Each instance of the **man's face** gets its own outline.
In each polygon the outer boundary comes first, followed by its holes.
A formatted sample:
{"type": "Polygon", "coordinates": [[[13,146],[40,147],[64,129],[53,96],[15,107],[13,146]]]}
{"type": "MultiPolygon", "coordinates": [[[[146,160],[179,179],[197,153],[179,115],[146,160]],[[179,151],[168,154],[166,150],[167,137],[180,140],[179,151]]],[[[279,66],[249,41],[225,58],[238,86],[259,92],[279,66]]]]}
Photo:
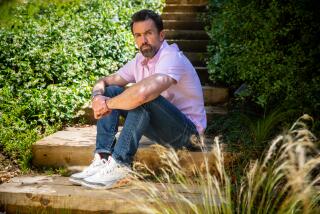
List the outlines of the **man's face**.
{"type": "Polygon", "coordinates": [[[164,39],[164,35],[163,31],[159,32],[158,31],[154,22],[152,19],[146,19],[148,20],[137,22],[136,21],[133,25],[133,34],[135,41],[135,42],[143,56],[147,58],[151,58],[156,54],[160,47],[164,39]]]}

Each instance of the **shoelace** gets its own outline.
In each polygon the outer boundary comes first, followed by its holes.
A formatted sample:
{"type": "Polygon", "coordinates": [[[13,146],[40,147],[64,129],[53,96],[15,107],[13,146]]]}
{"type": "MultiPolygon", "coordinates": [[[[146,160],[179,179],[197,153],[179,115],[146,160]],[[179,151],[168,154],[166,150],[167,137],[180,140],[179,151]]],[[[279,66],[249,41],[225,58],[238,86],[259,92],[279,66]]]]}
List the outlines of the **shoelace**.
{"type": "Polygon", "coordinates": [[[106,164],[105,168],[104,166],[101,172],[102,175],[106,175],[113,171],[114,171],[114,170],[117,166],[117,164],[115,163],[112,164],[110,159],[105,163],[103,164],[106,164]]]}
{"type": "Polygon", "coordinates": [[[101,164],[102,163],[103,164],[107,162],[105,159],[101,159],[99,160],[98,158],[94,158],[92,162],[89,167],[88,167],[84,170],[87,172],[92,168],[101,164]]]}

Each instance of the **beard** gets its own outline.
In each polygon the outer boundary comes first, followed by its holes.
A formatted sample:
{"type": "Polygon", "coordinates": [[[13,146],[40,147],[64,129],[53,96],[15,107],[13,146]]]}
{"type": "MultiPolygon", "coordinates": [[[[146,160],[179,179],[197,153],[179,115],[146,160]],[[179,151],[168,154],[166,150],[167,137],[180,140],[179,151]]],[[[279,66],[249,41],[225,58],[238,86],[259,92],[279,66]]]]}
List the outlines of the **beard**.
{"type": "Polygon", "coordinates": [[[147,58],[152,58],[157,53],[157,49],[154,47],[148,44],[145,44],[141,46],[140,49],[139,49],[143,56],[147,58]]]}

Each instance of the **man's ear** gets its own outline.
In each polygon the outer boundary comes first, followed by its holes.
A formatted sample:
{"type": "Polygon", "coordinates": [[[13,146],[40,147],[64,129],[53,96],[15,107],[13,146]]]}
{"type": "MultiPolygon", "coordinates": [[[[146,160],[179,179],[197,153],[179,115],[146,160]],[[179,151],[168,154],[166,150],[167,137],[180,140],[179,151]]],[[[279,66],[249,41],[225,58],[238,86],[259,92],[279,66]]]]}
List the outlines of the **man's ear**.
{"type": "Polygon", "coordinates": [[[163,29],[162,32],[161,30],[159,34],[160,38],[161,43],[165,38],[165,33],[163,29]]]}

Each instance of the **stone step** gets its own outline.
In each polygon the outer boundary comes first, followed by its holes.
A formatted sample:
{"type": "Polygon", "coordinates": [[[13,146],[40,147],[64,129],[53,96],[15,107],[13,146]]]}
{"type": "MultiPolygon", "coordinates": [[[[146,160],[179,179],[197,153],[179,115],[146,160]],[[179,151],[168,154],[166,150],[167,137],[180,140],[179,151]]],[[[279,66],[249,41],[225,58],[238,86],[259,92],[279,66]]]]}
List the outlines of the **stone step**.
{"type": "Polygon", "coordinates": [[[163,12],[204,12],[206,9],[206,4],[166,4],[164,8],[163,7],[163,12]]]}
{"type": "Polygon", "coordinates": [[[171,40],[169,39],[183,40],[181,39],[194,40],[208,40],[209,38],[208,34],[203,30],[182,30],[166,29],[164,30],[165,34],[165,38],[171,40]]]}
{"type": "Polygon", "coordinates": [[[208,2],[208,0],[166,0],[166,2],[165,0],[166,4],[207,4],[208,2]]]}
{"type": "Polygon", "coordinates": [[[161,15],[163,21],[168,20],[188,21],[202,21],[199,18],[200,15],[201,17],[202,12],[163,12],[161,15]]]}
{"type": "Polygon", "coordinates": [[[29,176],[15,177],[9,182],[0,185],[0,213],[70,213],[74,214],[93,213],[144,213],[142,205],[150,205],[155,202],[155,198],[150,198],[145,191],[146,185],[155,189],[158,197],[163,198],[164,202],[174,204],[178,202],[169,197],[168,190],[170,188],[174,189],[178,194],[182,194],[195,204],[200,204],[204,196],[199,187],[193,186],[188,187],[188,191],[182,186],[178,184],[172,185],[152,183],[132,182],[125,186],[107,190],[99,190],[87,189],[81,186],[74,186],[69,183],[68,178],[55,175],[53,176],[29,176]]]}
{"type": "Polygon", "coordinates": [[[207,52],[207,46],[209,42],[209,40],[174,40],[171,39],[167,40],[169,44],[176,43],[180,49],[181,50],[184,52],[207,52]]]}
{"type": "MultiPolygon", "coordinates": [[[[45,166],[56,167],[84,166],[90,164],[93,158],[93,152],[95,148],[96,126],[89,126],[85,127],[67,127],[65,130],[59,131],[36,142],[32,147],[33,158],[32,162],[34,166],[41,167],[45,166]]],[[[136,163],[138,162],[146,164],[150,169],[157,170],[161,166],[160,155],[168,151],[168,150],[143,136],[139,144],[139,148],[135,156],[134,161],[136,163]]],[[[212,156],[212,152],[206,152],[199,150],[201,151],[190,152],[190,155],[183,159],[190,160],[181,164],[182,167],[190,169],[192,162],[196,167],[203,163],[204,157],[208,158],[212,156]]],[[[204,141],[208,151],[212,150],[213,140],[209,138],[204,141]]],[[[120,132],[116,135],[119,136],[120,132]]]]}
{"type": "Polygon", "coordinates": [[[164,29],[168,29],[183,30],[202,30],[204,29],[204,25],[201,21],[197,21],[179,20],[165,20],[163,21],[164,27],[164,29]]]}
{"type": "Polygon", "coordinates": [[[184,52],[184,54],[190,61],[194,67],[206,66],[205,59],[207,57],[207,53],[199,52],[184,52]]]}

